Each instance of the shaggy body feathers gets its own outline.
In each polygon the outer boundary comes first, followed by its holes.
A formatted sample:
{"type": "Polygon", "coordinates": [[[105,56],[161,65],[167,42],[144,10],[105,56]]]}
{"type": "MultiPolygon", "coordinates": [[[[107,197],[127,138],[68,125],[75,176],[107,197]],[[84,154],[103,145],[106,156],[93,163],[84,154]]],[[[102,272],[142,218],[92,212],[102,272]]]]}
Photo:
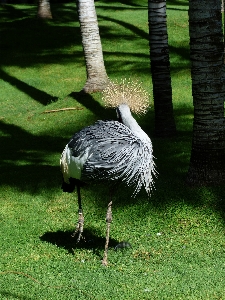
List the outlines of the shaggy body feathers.
{"type": "Polygon", "coordinates": [[[83,129],[74,135],[63,151],[60,162],[61,168],[65,183],[70,184],[70,177],[84,181],[93,180],[123,180],[129,186],[134,186],[134,196],[139,192],[142,186],[144,187],[149,196],[153,185],[153,175],[156,175],[155,166],[153,159],[152,146],[150,139],[133,118],[127,105],[123,104],[118,107],[118,115],[122,122],[114,121],[98,121],[94,124],[83,129]]]}

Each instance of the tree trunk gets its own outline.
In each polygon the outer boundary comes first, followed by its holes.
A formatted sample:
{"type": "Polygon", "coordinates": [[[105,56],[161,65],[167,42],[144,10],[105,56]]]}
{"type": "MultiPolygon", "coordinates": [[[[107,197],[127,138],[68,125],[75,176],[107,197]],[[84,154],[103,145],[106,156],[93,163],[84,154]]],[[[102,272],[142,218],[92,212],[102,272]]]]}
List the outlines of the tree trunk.
{"type": "Polygon", "coordinates": [[[193,0],[189,0],[190,55],[191,55],[192,89],[194,109],[193,137],[190,164],[187,178],[187,182],[191,184],[203,185],[224,182],[225,178],[225,150],[224,105],[225,94],[224,75],[224,52],[222,25],[221,4],[221,0],[205,0],[199,1],[193,0]]]}
{"type": "Polygon", "coordinates": [[[169,52],[168,41],[167,27],[166,14],[166,0],[148,0],[148,9],[149,31],[150,56],[153,87],[153,91],[155,114],[155,132],[156,136],[163,137],[169,137],[175,135],[176,131],[176,127],[173,114],[172,93],[170,70],[169,52]]]}
{"type": "Polygon", "coordinates": [[[50,5],[50,1],[48,0],[39,0],[38,3],[38,10],[37,17],[43,19],[52,19],[52,15],[50,5]]]}
{"type": "Polygon", "coordinates": [[[101,42],[100,38],[96,12],[94,2],[94,0],[77,0],[77,4],[80,27],[82,39],[82,43],[84,52],[86,67],[87,76],[87,80],[83,89],[84,92],[89,93],[98,91],[102,91],[106,86],[108,82],[108,77],[105,69],[101,42]]]}
{"type": "MultiPolygon", "coordinates": [[[[221,11],[223,14],[223,35],[224,47],[225,45],[225,13],[224,4],[224,0],[222,0],[221,3],[221,11]]],[[[224,58],[224,64],[225,62],[225,56],[224,58]]],[[[224,50],[225,52],[225,49],[224,50]]]]}

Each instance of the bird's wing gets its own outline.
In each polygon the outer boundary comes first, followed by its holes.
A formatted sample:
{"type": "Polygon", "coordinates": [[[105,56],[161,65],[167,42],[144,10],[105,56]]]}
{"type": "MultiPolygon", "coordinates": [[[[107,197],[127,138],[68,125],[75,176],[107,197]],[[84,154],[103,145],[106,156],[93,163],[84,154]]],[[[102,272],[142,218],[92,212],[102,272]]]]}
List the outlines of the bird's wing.
{"type": "Polygon", "coordinates": [[[129,186],[135,186],[134,196],[138,193],[143,185],[149,195],[153,184],[153,179],[152,175],[155,174],[155,166],[153,161],[152,148],[151,142],[147,143],[143,143],[140,139],[136,137],[128,127],[116,121],[98,121],[93,125],[85,128],[78,133],[73,137],[68,145],[72,150],[73,156],[78,156],[88,150],[89,154],[88,158],[83,167],[82,176],[84,180],[91,179],[97,179],[102,180],[106,179],[113,180],[121,179],[129,186]]]}

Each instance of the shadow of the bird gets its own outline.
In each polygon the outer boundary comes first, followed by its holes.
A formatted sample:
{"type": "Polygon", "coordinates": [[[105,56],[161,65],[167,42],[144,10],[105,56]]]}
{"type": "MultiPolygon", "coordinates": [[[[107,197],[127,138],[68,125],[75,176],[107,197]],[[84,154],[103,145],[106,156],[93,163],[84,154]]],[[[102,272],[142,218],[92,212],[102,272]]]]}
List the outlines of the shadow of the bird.
{"type": "MultiPolygon", "coordinates": [[[[102,255],[102,250],[104,250],[105,242],[105,237],[103,237],[97,234],[95,229],[87,228],[85,228],[83,233],[83,237],[78,244],[77,242],[76,244],[76,238],[72,238],[73,231],[61,231],[61,230],[54,232],[47,232],[43,234],[40,238],[40,240],[55,245],[56,247],[63,248],[73,255],[75,254],[76,249],[91,249],[95,255],[99,256],[100,258],[102,255]]],[[[109,248],[113,248],[116,249],[116,248],[119,243],[118,241],[114,239],[110,239],[109,246],[109,248]]]]}

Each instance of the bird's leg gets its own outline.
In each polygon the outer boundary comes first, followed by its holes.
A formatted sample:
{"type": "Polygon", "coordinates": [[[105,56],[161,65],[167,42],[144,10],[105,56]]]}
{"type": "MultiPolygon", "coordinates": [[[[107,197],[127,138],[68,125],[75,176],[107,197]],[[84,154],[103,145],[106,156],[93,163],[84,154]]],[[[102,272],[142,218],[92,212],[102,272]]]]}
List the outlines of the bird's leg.
{"type": "Polygon", "coordinates": [[[72,233],[72,237],[76,237],[74,236],[78,233],[76,232],[79,232],[77,240],[77,244],[79,242],[82,236],[83,230],[84,219],[82,209],[79,209],[78,212],[79,216],[78,218],[78,222],[75,230],[73,234],[72,233]]]}
{"type": "Polygon", "coordinates": [[[79,217],[78,218],[78,222],[75,230],[73,234],[72,233],[72,237],[76,237],[74,236],[76,235],[78,231],[79,232],[77,240],[77,244],[79,242],[82,236],[83,231],[84,219],[82,208],[81,202],[80,189],[80,184],[78,180],[77,185],[78,202],[79,210],[78,208],[78,213],[79,217]]]}
{"type": "Polygon", "coordinates": [[[102,265],[107,266],[108,262],[107,260],[108,254],[109,235],[110,231],[110,227],[112,220],[112,211],[111,207],[112,205],[112,201],[110,201],[108,205],[106,217],[107,226],[106,231],[106,239],[104,255],[102,262],[102,265]]]}

